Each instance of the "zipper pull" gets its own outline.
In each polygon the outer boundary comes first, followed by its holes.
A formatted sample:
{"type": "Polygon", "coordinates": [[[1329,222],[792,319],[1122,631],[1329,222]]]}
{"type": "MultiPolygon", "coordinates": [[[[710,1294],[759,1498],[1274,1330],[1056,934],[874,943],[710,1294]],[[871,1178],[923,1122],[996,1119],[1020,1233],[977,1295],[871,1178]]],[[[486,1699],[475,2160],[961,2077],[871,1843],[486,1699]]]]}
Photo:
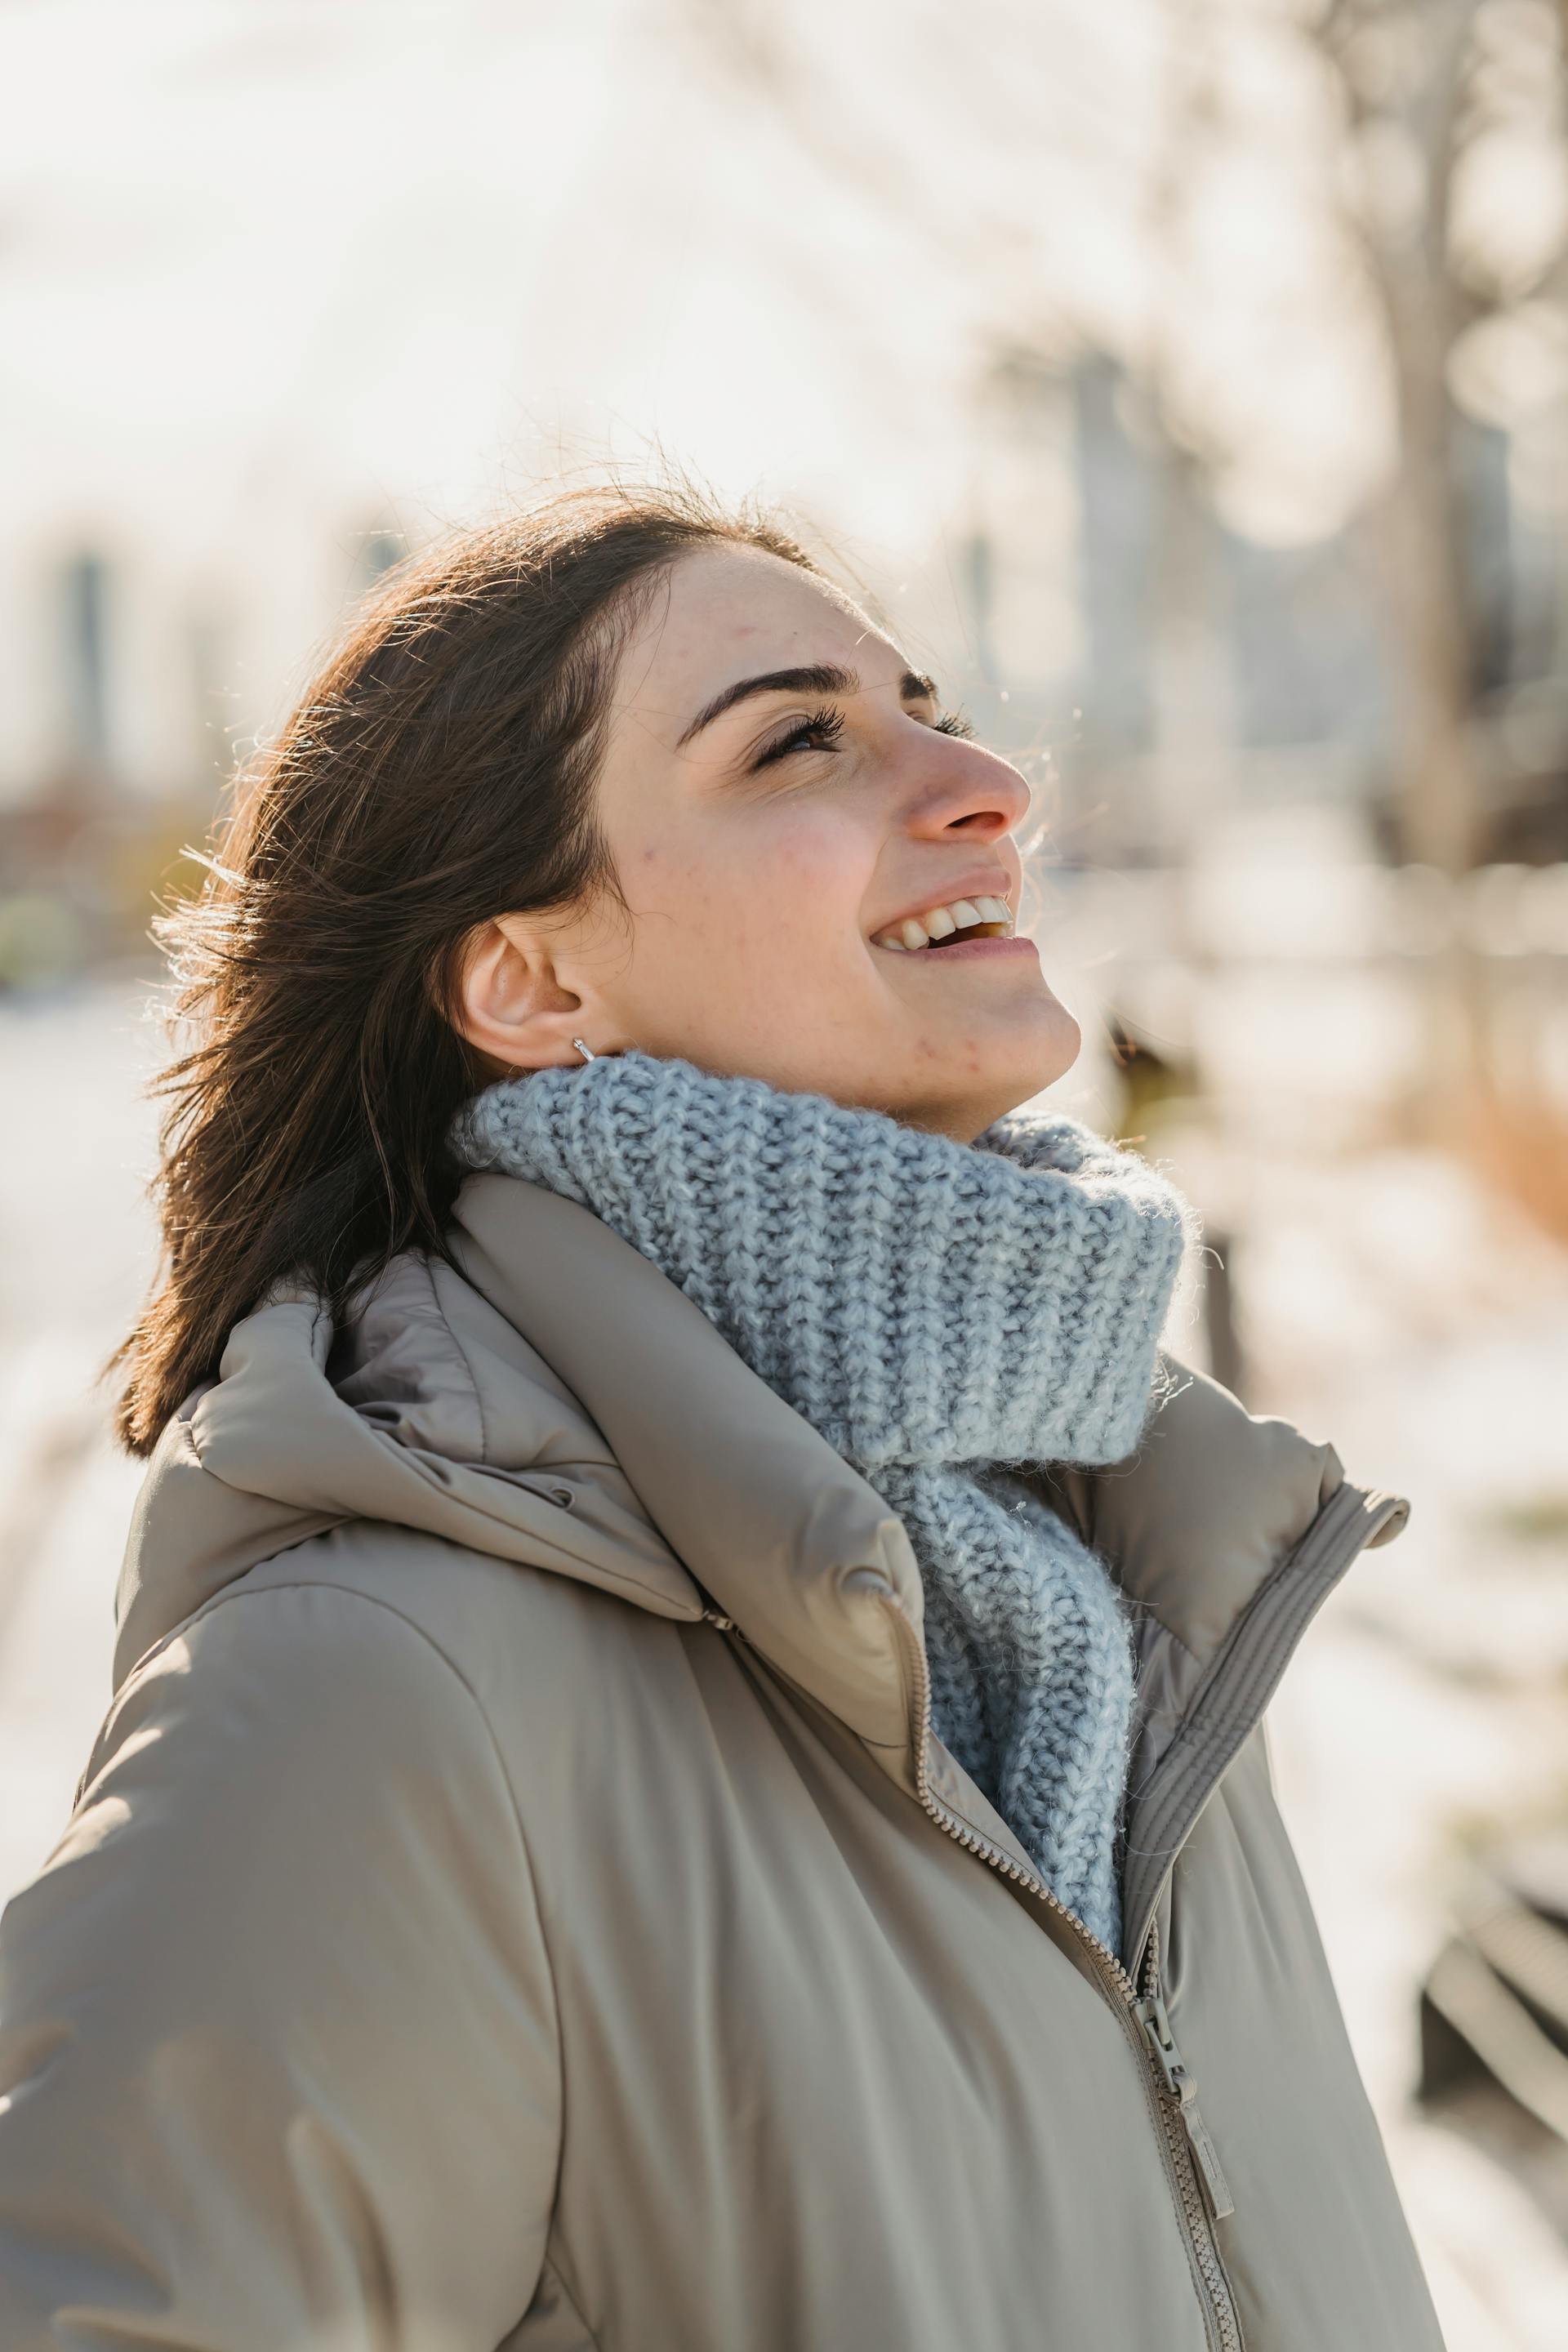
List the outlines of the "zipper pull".
{"type": "Polygon", "coordinates": [[[1179,2104],[1184,2126],[1215,2220],[1222,2220],[1234,2213],[1235,2206],[1211,2136],[1197,2105],[1196,2086],[1174,2042],[1163,2000],[1157,1992],[1134,2003],[1132,2011],[1142,2028],[1166,2090],[1179,2104]]]}

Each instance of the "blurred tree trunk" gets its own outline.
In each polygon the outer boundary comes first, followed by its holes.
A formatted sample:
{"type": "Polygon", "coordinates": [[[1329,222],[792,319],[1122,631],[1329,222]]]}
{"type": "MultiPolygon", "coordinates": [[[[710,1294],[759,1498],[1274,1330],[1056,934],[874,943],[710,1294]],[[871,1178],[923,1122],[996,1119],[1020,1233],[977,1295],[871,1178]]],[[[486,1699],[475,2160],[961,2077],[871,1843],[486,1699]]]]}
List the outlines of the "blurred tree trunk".
{"type": "Polygon", "coordinates": [[[1378,0],[1335,0],[1321,25],[1321,42],[1342,86],[1359,169],[1350,217],[1385,323],[1399,447],[1396,467],[1385,496],[1379,542],[1396,715],[1395,781],[1399,824],[1406,856],[1458,877],[1476,861],[1482,835],[1480,784],[1470,730],[1471,656],[1465,530],[1457,481],[1455,415],[1447,370],[1456,340],[1473,311],[1450,271],[1449,205],[1465,64],[1479,0],[1425,0],[1417,10],[1378,0]]]}
{"type": "MultiPolygon", "coordinates": [[[[1397,440],[1394,468],[1373,523],[1394,702],[1395,813],[1403,856],[1459,880],[1483,854],[1483,783],[1472,723],[1473,665],[1466,517],[1462,511],[1449,362],[1460,331],[1476,312],[1451,268],[1450,206],[1465,78],[1479,0],[1332,0],[1319,29],[1322,48],[1340,81],[1352,144],[1347,215],[1384,323],[1397,440]]],[[[1429,1139],[1464,1148],[1493,1094],[1489,995],[1484,962],[1459,926],[1433,963],[1426,1002],[1427,1039],[1422,1079],[1409,1110],[1429,1139]]]]}

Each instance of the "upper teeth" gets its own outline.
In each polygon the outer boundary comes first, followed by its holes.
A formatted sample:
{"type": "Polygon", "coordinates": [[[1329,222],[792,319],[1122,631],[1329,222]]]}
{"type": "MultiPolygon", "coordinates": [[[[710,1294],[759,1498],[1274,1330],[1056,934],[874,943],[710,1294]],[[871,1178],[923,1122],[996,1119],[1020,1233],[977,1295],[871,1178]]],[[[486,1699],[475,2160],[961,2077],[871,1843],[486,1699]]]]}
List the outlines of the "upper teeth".
{"type": "Polygon", "coordinates": [[[925,910],[920,918],[909,917],[874,938],[874,945],[901,951],[923,949],[960,930],[981,925],[1000,925],[1009,937],[1014,928],[1011,911],[1005,901],[990,896],[961,900],[925,910]]]}

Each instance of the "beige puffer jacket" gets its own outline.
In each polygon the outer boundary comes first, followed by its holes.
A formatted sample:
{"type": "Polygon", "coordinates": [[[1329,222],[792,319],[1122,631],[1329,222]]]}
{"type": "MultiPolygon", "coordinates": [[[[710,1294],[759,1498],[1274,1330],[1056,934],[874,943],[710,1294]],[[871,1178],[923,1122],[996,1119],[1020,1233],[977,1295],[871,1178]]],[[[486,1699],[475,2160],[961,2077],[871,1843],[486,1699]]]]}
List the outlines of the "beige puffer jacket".
{"type": "Polygon", "coordinates": [[[1160,1412],[1133,1465],[1051,1489],[1140,1603],[1142,1692],[1124,1889],[1131,1977],[1052,1903],[1005,1826],[931,1734],[918,1573],[904,1531],[862,1479],[738,1360],[695,1307],[584,1209],[508,1176],[468,1181],[453,1236],[467,1276],[405,1257],[336,1336],[311,1300],[282,1295],[235,1328],[220,1372],[164,1433],[138,1505],[122,1588],[117,1695],[63,1842],[0,1934],[0,2343],[7,2352],[175,2347],[251,2352],[1432,2352],[1440,2339],[1270,1787],[1258,1720],[1302,1627],[1359,1550],[1395,1532],[1404,1506],[1345,1485],[1334,1455],[1194,1377],[1160,1412]]]}

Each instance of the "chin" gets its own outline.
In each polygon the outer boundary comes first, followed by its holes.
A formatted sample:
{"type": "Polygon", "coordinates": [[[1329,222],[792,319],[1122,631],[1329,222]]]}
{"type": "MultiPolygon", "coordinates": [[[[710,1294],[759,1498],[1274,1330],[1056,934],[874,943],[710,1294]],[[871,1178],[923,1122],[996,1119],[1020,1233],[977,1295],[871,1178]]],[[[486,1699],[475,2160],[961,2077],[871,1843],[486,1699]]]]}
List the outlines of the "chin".
{"type": "Polygon", "coordinates": [[[1082,1035],[1074,1016],[1053,1000],[1048,1008],[1033,1007],[1028,1024],[990,1042],[988,1051],[971,1034],[948,1054],[930,1053],[942,1068],[943,1083],[933,1092],[916,1084],[899,1100],[861,1097],[867,1107],[879,1108],[897,1117],[969,1142],[993,1122],[1030,1101],[1065,1076],[1078,1058],[1082,1035]]]}
{"type": "Polygon", "coordinates": [[[1058,1082],[1075,1066],[1082,1045],[1081,1029],[1074,1015],[1053,997],[1045,1007],[1035,1007],[1026,1035],[1010,1042],[1008,1049],[996,1057],[997,1091],[1007,1096],[1006,1108],[1016,1108],[1058,1082]]]}

